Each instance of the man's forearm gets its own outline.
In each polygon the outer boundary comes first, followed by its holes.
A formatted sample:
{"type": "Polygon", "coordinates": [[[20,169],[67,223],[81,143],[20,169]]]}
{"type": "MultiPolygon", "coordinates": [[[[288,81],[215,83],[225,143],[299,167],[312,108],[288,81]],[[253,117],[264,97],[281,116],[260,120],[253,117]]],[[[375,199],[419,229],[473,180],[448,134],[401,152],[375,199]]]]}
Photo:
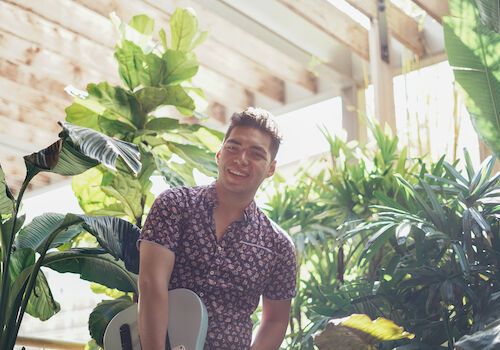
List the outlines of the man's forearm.
{"type": "Polygon", "coordinates": [[[164,350],[167,330],[168,316],[168,293],[155,293],[155,296],[148,296],[144,295],[140,296],[139,301],[138,324],[142,350],[164,350]]]}
{"type": "Polygon", "coordinates": [[[279,349],[284,338],[286,332],[287,326],[287,322],[279,321],[264,321],[259,327],[254,341],[250,349],[253,350],[274,350],[279,349]]]}

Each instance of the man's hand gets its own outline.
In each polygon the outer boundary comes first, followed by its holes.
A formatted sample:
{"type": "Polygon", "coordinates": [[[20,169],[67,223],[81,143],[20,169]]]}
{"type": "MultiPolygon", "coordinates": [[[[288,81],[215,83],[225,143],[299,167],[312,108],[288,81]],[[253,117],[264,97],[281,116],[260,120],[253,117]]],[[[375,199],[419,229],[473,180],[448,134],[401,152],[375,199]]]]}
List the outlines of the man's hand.
{"type": "Polygon", "coordinates": [[[157,244],[146,241],[141,241],[140,246],[139,296],[138,313],[138,324],[140,337],[143,350],[164,350],[167,330],[168,316],[168,287],[175,260],[175,254],[171,251],[157,244]]]}
{"type": "Polygon", "coordinates": [[[263,297],[262,304],[262,319],[256,336],[250,350],[274,350],[279,349],[285,335],[288,323],[291,304],[291,300],[273,300],[263,297]]]}

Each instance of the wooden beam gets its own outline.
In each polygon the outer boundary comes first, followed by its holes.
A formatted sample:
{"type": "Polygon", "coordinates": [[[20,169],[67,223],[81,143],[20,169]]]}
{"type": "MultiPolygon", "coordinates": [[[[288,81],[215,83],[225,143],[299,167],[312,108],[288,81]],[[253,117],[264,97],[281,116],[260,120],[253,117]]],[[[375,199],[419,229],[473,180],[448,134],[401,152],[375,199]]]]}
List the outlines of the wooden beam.
{"type": "Polygon", "coordinates": [[[347,132],[347,140],[359,140],[358,130],[359,128],[357,108],[357,90],[356,86],[349,86],[341,89],[342,109],[342,125],[343,129],[347,132]]]}
{"type": "MultiPolygon", "coordinates": [[[[19,33],[24,34],[25,38],[21,38],[11,33],[0,30],[0,57],[18,64],[29,66],[34,70],[61,82],[61,86],[71,84],[84,90],[88,82],[94,82],[109,81],[112,85],[121,84],[117,74],[117,64],[113,62],[103,62],[103,68],[99,71],[89,68],[84,62],[78,61],[79,57],[70,58],[48,49],[43,46],[45,40],[55,43],[62,39],[61,35],[65,30],[59,26],[81,30],[79,21],[75,21],[71,18],[61,18],[56,16],[64,16],[68,12],[58,9],[67,5],[59,0],[47,0],[49,5],[58,7],[54,11],[55,16],[54,20],[58,25],[58,31],[49,31],[43,36],[39,35],[31,22],[40,23],[46,22],[42,16],[34,11],[39,10],[45,15],[51,15],[44,11],[45,7],[39,6],[39,2],[33,2],[34,8],[30,10],[30,23],[25,23],[27,28],[20,28],[19,33]]],[[[222,97],[214,102],[224,105],[229,102],[240,108],[245,108],[248,104],[247,91],[235,81],[213,73],[209,80],[202,78],[208,74],[195,78],[197,85],[205,90],[209,87],[215,85],[219,91],[212,95],[222,97]],[[221,90],[225,91],[224,95],[217,93],[221,90]]],[[[93,19],[93,25],[104,28],[111,25],[109,21],[101,15],[94,13],[94,16],[88,16],[93,19]]],[[[114,42],[107,47],[108,53],[104,52],[105,56],[112,56],[114,42]]],[[[78,13],[87,13],[74,7],[75,3],[70,3],[70,8],[78,13]]],[[[73,49],[76,53],[82,49],[77,44],[83,40],[77,40],[73,49]]],[[[93,43],[95,47],[105,47],[100,44],[87,41],[88,47],[93,43]]],[[[49,27],[52,23],[45,23],[44,26],[49,27]]],[[[98,62],[98,56],[93,59],[98,62]]],[[[206,72],[211,70],[202,68],[206,72]]],[[[88,49],[92,52],[92,46],[88,49]]]]}
{"type": "Polygon", "coordinates": [[[1,124],[0,135],[4,135],[10,139],[14,137],[14,140],[19,140],[20,142],[32,145],[33,153],[50,145],[58,139],[57,133],[50,132],[26,123],[13,120],[8,116],[0,115],[0,126],[1,124]]]}
{"type": "MultiPolygon", "coordinates": [[[[202,6],[222,17],[227,21],[238,27],[244,28],[247,32],[263,41],[268,45],[283,53],[287,56],[292,57],[304,66],[309,66],[311,62],[312,56],[318,58],[318,64],[314,66],[314,71],[324,80],[332,84],[339,85],[353,83],[353,78],[351,72],[350,62],[346,62],[345,60],[333,59],[333,53],[330,49],[330,45],[326,47],[313,44],[320,39],[316,35],[312,41],[310,36],[304,40],[304,29],[301,25],[289,27],[280,26],[276,18],[266,12],[266,20],[262,21],[261,17],[257,18],[255,11],[250,9],[261,6],[272,5],[274,2],[265,3],[264,0],[253,0],[250,2],[246,0],[237,1],[233,0],[194,0],[202,6]],[[271,24],[275,25],[273,28],[271,24]]],[[[318,32],[326,38],[330,37],[318,29],[318,32]]],[[[337,54],[334,58],[338,58],[337,54]]]]}
{"type": "Polygon", "coordinates": [[[326,0],[277,0],[281,3],[300,16],[304,18],[359,55],[365,60],[369,61],[369,54],[368,31],[346,14],[335,7],[333,4],[326,0]]]}
{"type": "Polygon", "coordinates": [[[172,14],[177,7],[188,7],[193,8],[199,17],[201,30],[210,30],[210,38],[219,45],[225,46],[254,61],[267,70],[274,73],[281,79],[301,87],[311,92],[317,92],[316,79],[313,74],[307,70],[306,65],[300,63],[296,59],[285,54],[271,45],[268,44],[258,37],[252,35],[248,32],[219,15],[209,10],[195,1],[189,0],[174,0],[163,2],[148,0],[143,1],[166,12],[172,14]]]}
{"type": "Polygon", "coordinates": [[[379,25],[378,21],[375,17],[371,22],[370,39],[370,64],[372,84],[374,88],[375,106],[375,116],[384,130],[385,126],[388,125],[391,129],[394,136],[396,133],[395,108],[394,101],[393,74],[390,53],[391,55],[390,40],[388,49],[389,57],[389,62],[383,61],[381,57],[381,49],[379,33],[379,25]]]}
{"type": "MultiPolygon", "coordinates": [[[[209,39],[195,50],[201,64],[233,80],[249,89],[254,90],[280,103],[284,103],[284,82],[280,79],[271,73],[266,71],[258,64],[244,56],[234,52],[229,48],[223,45],[219,45],[214,41],[209,39]]],[[[79,3],[100,14],[104,17],[108,16],[110,10],[116,13],[123,21],[127,21],[135,15],[139,13],[151,14],[151,18],[155,18],[157,28],[164,28],[168,38],[170,32],[169,23],[170,14],[153,7],[139,0],[132,0],[126,3],[116,2],[112,0],[103,0],[97,3],[80,0],[75,0],[79,3]],[[134,8],[140,8],[140,12],[134,10],[134,8]]]]}
{"type": "Polygon", "coordinates": [[[3,97],[0,97],[0,116],[5,116],[12,120],[31,125],[37,128],[51,132],[57,135],[61,130],[55,119],[53,114],[19,105],[19,104],[7,100],[3,97]]]}
{"type": "MultiPolygon", "coordinates": [[[[422,40],[422,36],[419,30],[419,24],[415,19],[409,16],[396,6],[392,5],[390,1],[386,1],[388,26],[390,31],[394,38],[410,49],[415,54],[420,57],[424,56],[425,50],[422,40]]],[[[375,18],[377,15],[377,6],[375,0],[346,0],[349,4],[357,9],[371,19],[375,18]]]]}
{"type": "Polygon", "coordinates": [[[450,13],[449,6],[449,2],[446,0],[413,0],[413,2],[423,9],[433,18],[439,23],[442,24],[442,15],[449,15],[450,13]]]}
{"type": "Polygon", "coordinates": [[[0,2],[0,29],[40,46],[47,50],[68,58],[77,62],[80,67],[90,68],[96,71],[104,73],[108,76],[114,75],[114,81],[118,81],[118,73],[113,55],[113,51],[110,48],[92,40],[87,39],[79,34],[60,26],[20,7],[4,2],[0,2]]]}

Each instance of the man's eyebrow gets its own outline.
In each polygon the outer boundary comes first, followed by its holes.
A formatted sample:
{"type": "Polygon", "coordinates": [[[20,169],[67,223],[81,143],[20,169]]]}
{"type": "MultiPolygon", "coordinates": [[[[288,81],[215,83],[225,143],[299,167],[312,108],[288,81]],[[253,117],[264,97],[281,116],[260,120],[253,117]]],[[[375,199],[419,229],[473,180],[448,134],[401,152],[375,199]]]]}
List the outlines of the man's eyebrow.
{"type": "MultiPolygon", "coordinates": [[[[264,147],[257,145],[253,145],[249,147],[260,152],[267,154],[268,152],[264,147]]],[[[230,143],[238,145],[243,145],[238,141],[233,139],[230,139],[226,140],[226,143],[230,143]]]]}

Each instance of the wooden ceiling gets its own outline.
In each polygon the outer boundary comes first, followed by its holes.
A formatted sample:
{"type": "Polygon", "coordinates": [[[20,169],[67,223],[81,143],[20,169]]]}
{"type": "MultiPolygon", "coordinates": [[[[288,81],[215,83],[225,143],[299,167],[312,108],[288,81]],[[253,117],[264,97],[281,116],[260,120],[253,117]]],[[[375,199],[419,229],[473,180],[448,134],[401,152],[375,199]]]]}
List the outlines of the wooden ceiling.
{"type": "MultiPolygon", "coordinates": [[[[71,104],[72,98],[63,89],[69,84],[83,90],[89,82],[108,81],[113,84],[121,84],[113,57],[113,50],[117,36],[108,16],[114,11],[124,22],[143,12],[156,20],[156,30],[164,28],[168,31],[168,21],[176,7],[192,7],[198,15],[201,30],[211,30],[210,38],[195,50],[201,65],[193,83],[203,89],[208,99],[206,114],[211,116],[211,126],[223,126],[230,114],[251,105],[261,106],[277,114],[339,95],[344,87],[364,85],[364,64],[370,65],[369,30],[345,13],[340,5],[350,5],[369,19],[377,17],[377,0],[116,0],[0,0],[0,136],[0,164],[5,172],[8,184],[15,189],[19,187],[24,177],[24,166],[22,156],[44,148],[55,140],[59,131],[57,121],[65,118],[64,109],[71,104]]],[[[398,70],[402,48],[405,47],[423,60],[430,58],[445,59],[440,21],[441,15],[449,12],[446,0],[412,0],[429,15],[424,18],[413,18],[387,0],[387,26],[391,36],[394,73],[398,70]]],[[[33,188],[39,188],[62,179],[57,175],[37,175],[33,188]]]]}

